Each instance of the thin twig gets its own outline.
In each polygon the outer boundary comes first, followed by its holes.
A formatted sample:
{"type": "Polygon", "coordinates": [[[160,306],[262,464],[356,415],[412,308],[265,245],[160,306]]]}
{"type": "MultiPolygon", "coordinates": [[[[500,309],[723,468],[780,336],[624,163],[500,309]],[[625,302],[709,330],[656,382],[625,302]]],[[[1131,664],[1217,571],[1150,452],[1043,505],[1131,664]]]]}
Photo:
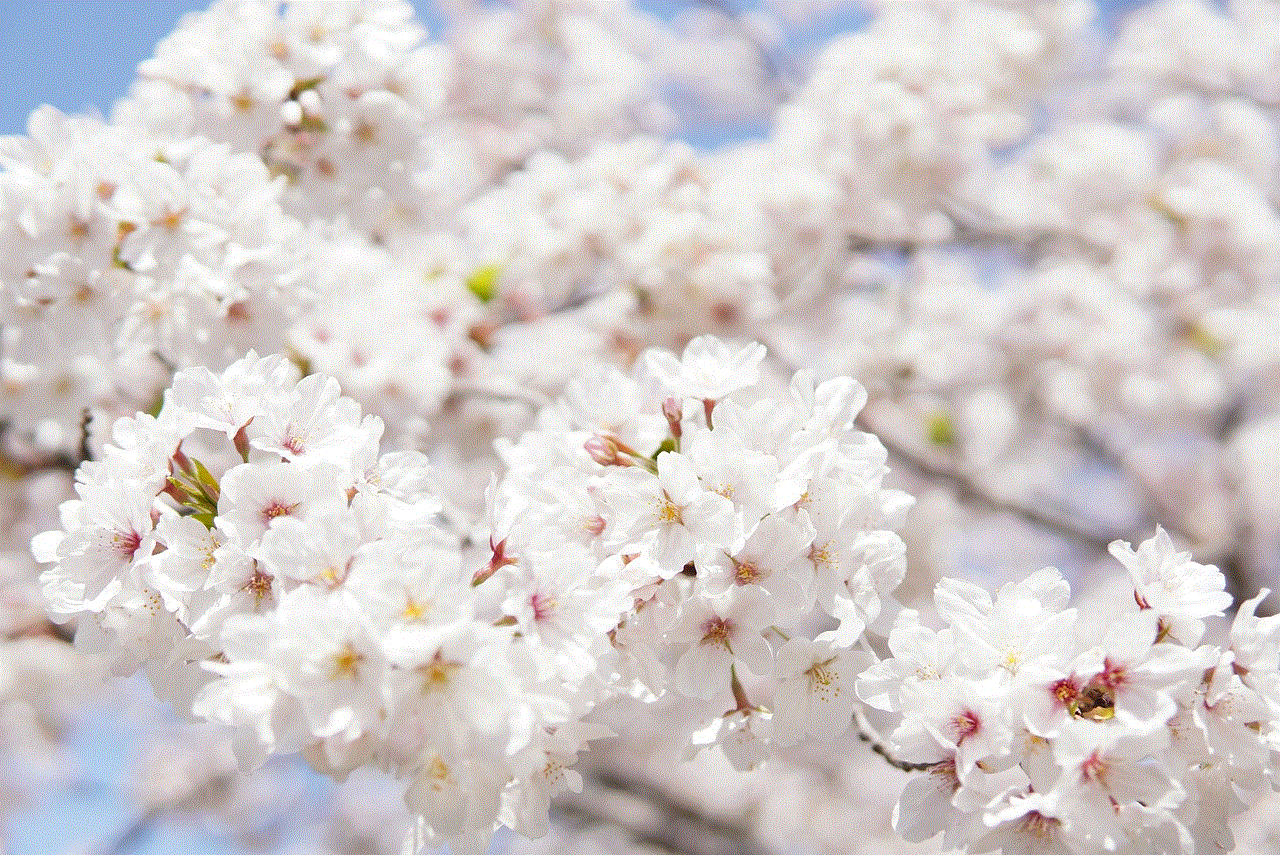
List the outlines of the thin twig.
{"type": "Polygon", "coordinates": [[[584,772],[586,783],[581,794],[568,793],[556,799],[555,810],[565,817],[612,825],[624,830],[638,842],[681,855],[780,855],[759,841],[745,825],[733,824],[698,811],[651,784],[610,771],[584,772]]]}
{"type": "Polygon", "coordinates": [[[73,475],[82,461],[66,453],[43,455],[29,459],[17,458],[0,449],[0,474],[16,479],[20,479],[46,471],[62,471],[73,475]]]}
{"type": "Polygon", "coordinates": [[[1100,552],[1105,552],[1109,544],[1122,535],[1111,533],[1101,533],[1089,530],[1070,519],[1052,515],[1038,508],[1007,498],[998,496],[971,476],[945,464],[927,460],[915,453],[871,421],[864,410],[854,421],[861,429],[877,436],[889,452],[907,469],[920,476],[951,485],[961,499],[982,504],[992,509],[1009,513],[1035,525],[1100,552]]]}
{"type": "Polygon", "coordinates": [[[160,817],[161,813],[157,808],[142,813],[112,839],[94,851],[95,855],[123,855],[134,850],[160,817]]]}
{"type": "Polygon", "coordinates": [[[871,724],[860,707],[855,704],[854,711],[855,724],[860,740],[868,744],[873,752],[879,755],[891,766],[905,772],[923,771],[932,768],[937,763],[914,763],[895,758],[885,741],[871,724]]]}
{"type": "Polygon", "coordinates": [[[795,83],[783,70],[778,60],[763,42],[741,18],[742,11],[736,8],[727,0],[699,0],[700,5],[717,12],[757,54],[763,70],[779,94],[785,97],[794,91],[795,83]]]}
{"type": "Polygon", "coordinates": [[[546,396],[535,390],[512,386],[502,386],[497,384],[469,381],[454,382],[452,393],[459,395],[486,398],[493,400],[517,402],[526,404],[536,409],[546,406],[549,400],[546,396]]]}

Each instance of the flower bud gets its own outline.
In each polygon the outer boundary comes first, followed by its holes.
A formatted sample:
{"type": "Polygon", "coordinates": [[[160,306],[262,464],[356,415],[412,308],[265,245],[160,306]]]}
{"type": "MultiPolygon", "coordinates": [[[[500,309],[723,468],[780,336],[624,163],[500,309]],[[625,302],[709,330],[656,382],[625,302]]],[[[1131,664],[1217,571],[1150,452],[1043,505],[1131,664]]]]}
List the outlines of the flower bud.
{"type": "Polygon", "coordinates": [[[673,437],[678,440],[681,436],[682,432],[681,420],[683,415],[682,401],[674,396],[669,396],[662,402],[662,412],[667,421],[673,437]]]}
{"type": "Polygon", "coordinates": [[[591,437],[584,443],[584,447],[592,460],[603,466],[620,465],[618,445],[612,438],[598,434],[591,437]]]}

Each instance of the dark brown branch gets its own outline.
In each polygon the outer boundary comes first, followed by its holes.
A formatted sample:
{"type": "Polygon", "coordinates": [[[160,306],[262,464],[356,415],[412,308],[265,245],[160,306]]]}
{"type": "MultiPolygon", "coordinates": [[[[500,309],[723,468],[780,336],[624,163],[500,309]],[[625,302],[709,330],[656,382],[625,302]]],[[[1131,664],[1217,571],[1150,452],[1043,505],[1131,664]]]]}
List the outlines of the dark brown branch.
{"type": "Polygon", "coordinates": [[[70,644],[74,643],[75,627],[71,623],[59,624],[46,620],[42,620],[31,624],[17,628],[3,638],[7,641],[14,641],[25,638],[32,638],[47,637],[70,644]]]}
{"type": "MultiPolygon", "coordinates": [[[[1234,613],[1241,603],[1258,593],[1257,588],[1251,580],[1248,572],[1242,544],[1225,556],[1219,559],[1217,564],[1218,568],[1223,574],[1225,581],[1225,590],[1232,596],[1233,601],[1227,612],[1234,613]]],[[[1265,608],[1258,611],[1259,615],[1265,616],[1269,613],[1265,608]]]]}
{"type": "Polygon", "coordinates": [[[75,626],[70,623],[55,623],[47,620],[45,628],[45,634],[68,644],[73,644],[75,637],[75,626]]]}
{"type": "Polygon", "coordinates": [[[888,748],[860,729],[858,734],[859,739],[868,744],[872,751],[881,757],[891,766],[905,772],[911,772],[924,771],[933,767],[935,763],[914,763],[900,760],[894,757],[888,748]]]}
{"type": "Polygon", "coordinates": [[[82,461],[68,454],[42,455],[32,459],[23,459],[12,456],[4,451],[0,450],[0,474],[15,479],[21,479],[45,471],[63,471],[73,475],[82,461]]]}

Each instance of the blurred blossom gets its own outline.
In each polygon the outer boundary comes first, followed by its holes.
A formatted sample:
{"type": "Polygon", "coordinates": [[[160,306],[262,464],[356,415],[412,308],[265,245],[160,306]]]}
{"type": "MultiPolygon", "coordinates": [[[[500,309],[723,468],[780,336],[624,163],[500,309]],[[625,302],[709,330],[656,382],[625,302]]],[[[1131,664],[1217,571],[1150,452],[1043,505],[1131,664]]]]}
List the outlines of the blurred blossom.
{"type": "Polygon", "coordinates": [[[183,827],[206,845],[270,852],[386,855],[448,845],[454,853],[837,852],[1271,852],[1280,825],[1269,789],[1280,744],[1280,624],[1258,591],[1280,583],[1280,6],[1273,0],[882,2],[623,3],[586,0],[441,0],[426,27],[408,2],[274,3],[222,0],[178,23],[104,118],[34,108],[23,135],[0,138],[0,741],[10,812],[87,781],[76,730],[118,716],[128,783],[106,787],[128,815],[80,843],[122,855],[183,827]],[[155,691],[187,724],[135,697],[155,691]],[[148,687],[105,680],[142,670],[148,687]]]}

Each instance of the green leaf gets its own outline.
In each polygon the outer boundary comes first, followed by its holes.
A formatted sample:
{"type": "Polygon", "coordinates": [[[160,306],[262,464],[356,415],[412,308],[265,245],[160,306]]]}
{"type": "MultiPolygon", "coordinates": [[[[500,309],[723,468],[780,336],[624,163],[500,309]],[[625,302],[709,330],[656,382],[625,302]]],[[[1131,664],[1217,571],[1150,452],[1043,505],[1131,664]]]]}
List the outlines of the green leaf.
{"type": "Polygon", "coordinates": [[[501,272],[500,266],[495,264],[481,266],[468,277],[465,282],[467,288],[483,303],[490,303],[497,295],[498,278],[501,272]]]}
{"type": "Polygon", "coordinates": [[[113,249],[112,254],[112,262],[114,267],[128,271],[133,272],[131,265],[120,256],[121,245],[117,244],[113,249]]]}
{"type": "Polygon", "coordinates": [[[220,492],[220,485],[203,464],[198,459],[191,458],[196,471],[196,484],[212,505],[216,505],[220,492]]]}
{"type": "Polygon", "coordinates": [[[185,496],[189,496],[190,491],[189,488],[191,486],[179,478],[174,476],[168,476],[167,481],[176,491],[181,493],[185,496]]]}
{"type": "Polygon", "coordinates": [[[946,413],[938,412],[931,417],[927,427],[927,435],[930,442],[935,445],[945,447],[950,447],[955,445],[957,439],[952,421],[946,413]]]}
{"type": "Polygon", "coordinates": [[[316,88],[325,78],[321,76],[298,79],[289,91],[288,96],[290,100],[295,100],[302,92],[316,88]]]}
{"type": "Polygon", "coordinates": [[[1195,348],[1211,358],[1221,355],[1226,346],[1224,342],[1200,324],[1193,322],[1186,327],[1186,339],[1195,348]]]}

